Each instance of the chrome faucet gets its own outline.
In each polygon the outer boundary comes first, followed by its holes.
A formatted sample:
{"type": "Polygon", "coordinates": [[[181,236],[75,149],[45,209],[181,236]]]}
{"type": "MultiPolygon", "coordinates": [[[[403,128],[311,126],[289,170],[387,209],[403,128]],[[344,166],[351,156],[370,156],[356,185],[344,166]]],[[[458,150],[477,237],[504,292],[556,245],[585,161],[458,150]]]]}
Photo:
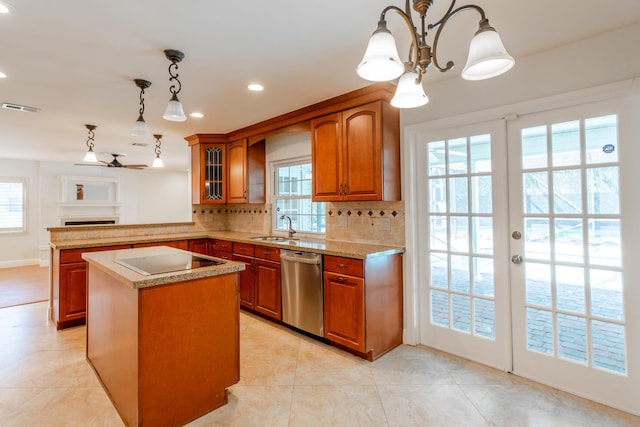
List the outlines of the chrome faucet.
{"type": "Polygon", "coordinates": [[[280,218],[281,220],[285,220],[285,218],[288,222],[288,238],[292,240],[293,236],[296,232],[292,227],[292,221],[290,217],[286,215],[281,215],[280,218]]]}

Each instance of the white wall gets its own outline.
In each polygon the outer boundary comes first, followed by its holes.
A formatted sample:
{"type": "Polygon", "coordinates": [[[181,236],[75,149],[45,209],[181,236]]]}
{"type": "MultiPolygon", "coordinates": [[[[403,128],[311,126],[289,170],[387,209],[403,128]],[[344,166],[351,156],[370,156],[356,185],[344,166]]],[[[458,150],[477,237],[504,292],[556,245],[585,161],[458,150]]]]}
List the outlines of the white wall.
{"type": "Polygon", "coordinates": [[[28,182],[28,233],[16,235],[0,235],[0,268],[38,263],[45,266],[48,259],[48,246],[49,234],[45,228],[60,226],[60,213],[58,205],[61,194],[61,176],[105,177],[117,178],[120,185],[121,194],[120,223],[124,224],[141,223],[182,222],[191,221],[190,180],[189,172],[151,169],[143,170],[114,169],[98,167],[86,167],[60,163],[0,159],[0,177],[19,177],[26,178],[28,182]]]}

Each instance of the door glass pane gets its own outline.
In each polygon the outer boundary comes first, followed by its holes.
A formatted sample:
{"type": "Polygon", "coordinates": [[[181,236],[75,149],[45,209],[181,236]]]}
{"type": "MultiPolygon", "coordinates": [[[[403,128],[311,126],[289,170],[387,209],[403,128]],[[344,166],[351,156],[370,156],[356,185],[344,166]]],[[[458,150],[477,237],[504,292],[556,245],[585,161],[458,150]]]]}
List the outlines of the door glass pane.
{"type": "Polygon", "coordinates": [[[596,367],[617,372],[622,374],[626,373],[625,340],[624,328],[622,325],[594,320],[591,327],[591,342],[593,357],[593,365],[596,367]]]}
{"type": "Polygon", "coordinates": [[[558,345],[558,356],[562,358],[569,359],[580,362],[587,362],[586,341],[586,323],[584,318],[560,313],[557,314],[558,345]]]}
{"type": "Polygon", "coordinates": [[[445,147],[445,143],[443,140],[438,142],[432,142],[428,144],[428,172],[429,176],[440,176],[446,174],[445,147]]]}
{"type": "Polygon", "coordinates": [[[430,281],[431,287],[437,288],[441,288],[448,289],[448,258],[445,254],[432,253],[430,257],[430,281]]]}
{"type": "Polygon", "coordinates": [[[617,115],[610,115],[601,117],[586,119],[585,124],[586,154],[587,164],[618,162],[617,139],[617,115]]]}
{"type": "Polygon", "coordinates": [[[455,252],[463,252],[468,253],[470,249],[469,248],[469,230],[468,217],[456,216],[452,216],[450,219],[451,247],[451,250],[455,252]]]}
{"type": "Polygon", "coordinates": [[[441,213],[446,211],[446,179],[442,178],[436,179],[429,179],[429,204],[428,208],[430,213],[441,213]]]}
{"type": "Polygon", "coordinates": [[[580,164],[580,124],[578,120],[570,122],[555,124],[551,126],[552,134],[552,161],[554,167],[573,165],[580,164]]]}
{"type": "Polygon", "coordinates": [[[492,187],[491,176],[475,176],[471,178],[471,187],[472,209],[472,213],[490,213],[492,210],[492,187]]]}
{"type": "Polygon", "coordinates": [[[460,178],[449,178],[449,211],[457,213],[468,213],[468,189],[467,187],[468,177],[462,177],[460,178]]]}
{"type": "Polygon", "coordinates": [[[581,175],[578,169],[572,170],[562,170],[553,172],[553,198],[554,212],[557,214],[582,213],[581,184],[581,175]]]}
{"type": "Polygon", "coordinates": [[[587,205],[589,214],[620,214],[620,204],[618,192],[619,185],[618,178],[618,167],[605,167],[601,168],[591,168],[587,169],[587,205]]]}
{"type": "Polygon", "coordinates": [[[549,264],[546,264],[526,262],[525,267],[526,304],[548,307],[552,307],[551,280],[551,269],[549,264]]]}
{"type": "Polygon", "coordinates": [[[599,317],[620,320],[624,319],[622,274],[616,271],[595,269],[590,269],[590,275],[591,305],[591,314],[599,317]]]}
{"type": "Polygon", "coordinates": [[[431,315],[431,322],[437,325],[448,327],[449,325],[449,312],[448,293],[446,292],[435,290],[431,290],[431,305],[430,309],[431,315]]]}
{"type": "Polygon", "coordinates": [[[494,263],[492,258],[486,258],[474,257],[472,260],[472,264],[473,290],[475,295],[494,296],[494,263]]]}
{"type": "Polygon", "coordinates": [[[495,309],[493,300],[489,300],[477,298],[474,298],[474,331],[476,335],[494,339],[495,337],[495,309]]]}
{"type": "Polygon", "coordinates": [[[550,234],[549,219],[545,218],[524,218],[525,234],[524,233],[525,253],[526,259],[546,260],[550,260],[550,234]]]}
{"type": "Polygon", "coordinates": [[[527,173],[523,174],[524,214],[549,213],[549,193],[548,174],[545,172],[536,172],[534,173],[527,173]]]}
{"type": "Polygon", "coordinates": [[[532,308],[526,308],[527,340],[527,349],[547,354],[553,354],[554,350],[553,341],[553,325],[551,312],[532,308]]]}
{"type": "Polygon", "coordinates": [[[429,222],[430,248],[438,250],[446,250],[448,247],[448,240],[447,236],[448,228],[448,221],[446,216],[429,216],[429,222]]]}
{"type": "Polygon", "coordinates": [[[451,255],[451,289],[453,290],[470,293],[469,268],[469,256],[451,255]]]}
{"type": "Polygon", "coordinates": [[[547,131],[546,126],[539,126],[521,130],[522,169],[526,169],[543,168],[547,167],[547,131]]]}
{"type": "Polygon", "coordinates": [[[584,271],[581,267],[560,266],[556,266],[555,270],[556,286],[556,305],[558,309],[581,313],[585,313],[584,271]]]}
{"type": "Polygon", "coordinates": [[[491,152],[490,135],[478,135],[470,138],[470,155],[471,173],[484,173],[491,172],[491,152]]]}
{"type": "Polygon", "coordinates": [[[460,139],[448,140],[448,147],[449,171],[450,175],[459,174],[465,174],[467,171],[467,142],[466,138],[458,138],[460,139]]]}
{"type": "Polygon", "coordinates": [[[590,263],[605,266],[621,266],[621,243],[620,220],[616,219],[590,219],[588,223],[588,229],[589,233],[588,237],[589,241],[588,247],[590,263]]]}
{"type": "Polygon", "coordinates": [[[472,217],[472,252],[478,254],[493,255],[493,221],[491,217],[472,217]]]}
{"type": "Polygon", "coordinates": [[[554,247],[555,251],[556,261],[571,262],[579,263],[583,261],[583,234],[582,219],[578,218],[574,219],[568,218],[564,218],[560,219],[556,218],[554,222],[554,236],[555,242],[554,247]]]}
{"type": "Polygon", "coordinates": [[[452,294],[452,324],[453,328],[462,331],[467,332],[471,332],[471,316],[470,297],[456,294],[452,294]]]}

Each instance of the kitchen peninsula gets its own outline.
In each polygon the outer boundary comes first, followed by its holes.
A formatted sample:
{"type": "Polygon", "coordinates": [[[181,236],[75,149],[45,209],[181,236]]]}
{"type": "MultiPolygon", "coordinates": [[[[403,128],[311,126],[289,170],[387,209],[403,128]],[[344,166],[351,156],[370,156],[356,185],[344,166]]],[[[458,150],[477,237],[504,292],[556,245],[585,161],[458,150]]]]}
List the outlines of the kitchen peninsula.
{"type": "Polygon", "coordinates": [[[165,246],[83,253],[82,258],[87,261],[87,358],[126,425],[181,425],[227,403],[226,388],[239,381],[239,305],[238,272],[244,269],[244,264],[221,260],[165,246]]]}

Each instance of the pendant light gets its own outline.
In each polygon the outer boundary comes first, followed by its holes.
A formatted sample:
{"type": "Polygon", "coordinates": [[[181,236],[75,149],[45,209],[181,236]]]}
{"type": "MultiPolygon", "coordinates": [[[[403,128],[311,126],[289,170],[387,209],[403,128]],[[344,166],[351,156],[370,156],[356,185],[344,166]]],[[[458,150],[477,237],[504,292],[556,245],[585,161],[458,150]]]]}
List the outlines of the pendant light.
{"type": "Polygon", "coordinates": [[[143,79],[134,79],[136,86],[140,88],[140,103],[139,116],[132,129],[131,134],[133,136],[149,136],[150,134],[148,127],[143,117],[144,111],[144,92],[146,88],[150,87],[151,82],[143,79]]]}
{"type": "Polygon", "coordinates": [[[94,131],[97,126],[88,124],[84,124],[88,131],[88,138],[86,143],[88,150],[83,159],[84,162],[98,163],[98,161],[95,152],[93,151],[94,143],[94,135],[95,137],[94,131]]]}
{"type": "Polygon", "coordinates": [[[435,0],[405,0],[405,10],[393,5],[385,7],[380,15],[377,28],[371,37],[363,58],[357,69],[358,75],[366,80],[377,81],[391,81],[401,76],[393,104],[401,108],[412,108],[426,104],[428,99],[421,88],[416,88],[431,65],[441,72],[451,71],[454,67],[452,60],[443,65],[438,61],[438,43],[442,31],[451,18],[466,10],[475,10],[480,16],[479,27],[471,42],[466,65],[461,74],[462,78],[468,80],[480,80],[495,77],[511,69],[515,62],[506,50],[495,28],[491,27],[483,9],[479,5],[471,4],[456,7],[456,0],[452,0],[446,13],[433,24],[425,25],[426,15],[435,0]],[[395,40],[387,27],[386,14],[391,11],[397,13],[406,25],[411,38],[408,61],[403,66],[398,56],[395,40]],[[436,30],[432,47],[427,43],[427,31],[436,30]],[[414,24],[410,4],[420,17],[419,28],[414,24]]]}
{"type": "Polygon", "coordinates": [[[181,85],[177,71],[178,69],[178,63],[184,59],[184,55],[181,51],[170,49],[164,50],[165,57],[171,61],[169,68],[170,82],[176,81],[172,84],[169,89],[172,95],[170,100],[163,115],[163,118],[170,121],[185,121],[186,117],[184,113],[182,105],[177,96],[181,89],[181,85]]]}
{"type": "Polygon", "coordinates": [[[154,138],[156,139],[156,143],[155,148],[156,157],[153,162],[152,167],[157,168],[163,168],[164,164],[160,156],[161,152],[161,143],[160,139],[162,138],[162,135],[158,134],[153,134],[154,138]]]}

